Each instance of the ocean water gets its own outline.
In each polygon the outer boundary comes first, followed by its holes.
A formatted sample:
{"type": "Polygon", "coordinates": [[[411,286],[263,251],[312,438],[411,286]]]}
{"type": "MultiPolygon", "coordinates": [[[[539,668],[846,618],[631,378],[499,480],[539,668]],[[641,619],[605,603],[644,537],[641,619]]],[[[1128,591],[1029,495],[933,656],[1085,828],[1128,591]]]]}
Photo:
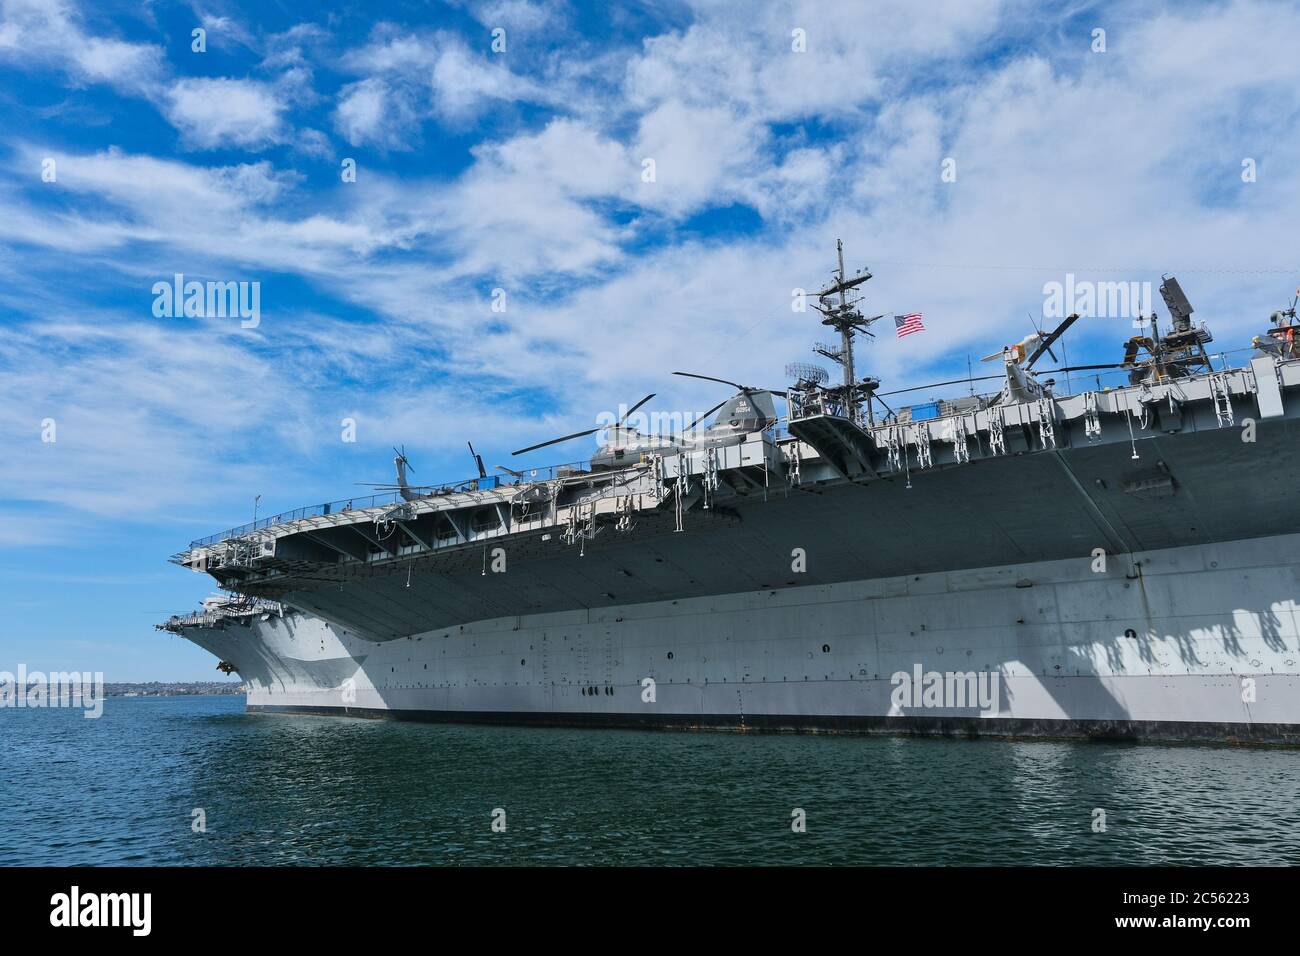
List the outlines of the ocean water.
{"type": "Polygon", "coordinates": [[[1300,856],[1300,751],[1188,746],[480,727],[244,714],[242,697],[108,699],[102,718],[88,721],[76,710],[0,710],[0,864],[230,865],[319,864],[760,864],[976,865],[987,864],[1295,864],[1300,856]],[[505,832],[492,832],[493,810],[505,810],[505,832]],[[196,809],[202,809],[207,832],[193,831],[196,809]],[[805,833],[792,829],[797,809],[804,811],[805,833]],[[1094,832],[1097,809],[1105,812],[1105,832],[1094,832]]]}

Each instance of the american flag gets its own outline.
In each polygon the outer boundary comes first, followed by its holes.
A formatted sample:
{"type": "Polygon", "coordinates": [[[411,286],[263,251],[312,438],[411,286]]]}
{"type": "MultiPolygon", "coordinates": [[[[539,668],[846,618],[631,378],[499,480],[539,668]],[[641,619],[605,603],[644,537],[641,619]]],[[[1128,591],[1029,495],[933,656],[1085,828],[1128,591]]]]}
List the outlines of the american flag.
{"type": "Polygon", "coordinates": [[[907,315],[896,315],[894,318],[897,337],[902,337],[917,332],[925,331],[921,313],[912,313],[907,315]]]}

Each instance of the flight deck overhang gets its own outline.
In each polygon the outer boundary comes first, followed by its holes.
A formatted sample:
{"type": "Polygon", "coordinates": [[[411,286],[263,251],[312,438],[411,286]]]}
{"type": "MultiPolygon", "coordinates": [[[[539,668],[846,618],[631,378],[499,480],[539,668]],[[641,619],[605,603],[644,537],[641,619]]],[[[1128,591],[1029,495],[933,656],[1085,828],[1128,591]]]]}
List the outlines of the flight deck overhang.
{"type": "Polygon", "coordinates": [[[290,519],[203,538],[170,559],[174,563],[212,574],[225,588],[242,589],[296,576],[396,565],[417,558],[481,550],[500,542],[539,538],[578,542],[602,523],[630,522],[636,515],[673,512],[677,499],[687,508],[718,495],[747,495],[764,491],[774,478],[784,483],[784,456],[770,433],[757,432],[732,445],[693,449],[671,449],[639,456],[637,461],[617,469],[563,473],[553,478],[421,496],[358,508],[322,506],[295,512],[290,519]]]}
{"type": "Polygon", "coordinates": [[[202,540],[172,560],[212,575],[225,588],[310,612],[380,641],[486,617],[564,611],[765,588],[787,581],[791,548],[814,546],[818,555],[803,584],[976,565],[986,558],[990,533],[1025,560],[1044,560],[1101,546],[1116,554],[1240,535],[1276,533],[1271,523],[1291,513],[1276,477],[1291,459],[1289,421],[1300,417],[1300,363],[1267,360],[1239,369],[1171,381],[1027,402],[985,405],[926,421],[895,420],[868,427],[815,415],[795,416],[788,437],[754,432],[735,445],[658,450],[616,470],[565,473],[542,481],[432,495],[362,508],[323,510],[202,540]],[[1223,456],[1241,459],[1231,478],[1268,506],[1259,515],[1241,515],[1223,478],[1223,456]],[[1271,437],[1254,454],[1231,426],[1258,416],[1271,437]],[[492,573],[507,557],[509,574],[492,573]]]}

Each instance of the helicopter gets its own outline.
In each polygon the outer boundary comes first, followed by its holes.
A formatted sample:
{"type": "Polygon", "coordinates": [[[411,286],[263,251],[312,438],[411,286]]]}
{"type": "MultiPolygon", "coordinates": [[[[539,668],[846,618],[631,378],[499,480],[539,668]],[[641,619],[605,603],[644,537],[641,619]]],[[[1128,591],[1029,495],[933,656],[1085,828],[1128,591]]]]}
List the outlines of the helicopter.
{"type": "MultiPolygon", "coordinates": [[[[407,478],[408,472],[413,474],[415,470],[405,452],[404,445],[400,448],[394,446],[396,479],[395,483],[357,483],[381,492],[398,492],[404,501],[411,501],[434,494],[447,494],[457,491],[475,491],[491,479],[484,466],[482,456],[475,452],[472,443],[467,442],[470,454],[474,460],[478,473],[478,477],[451,484],[437,486],[429,485],[410,485],[407,478]]],[[[518,479],[523,477],[520,473],[497,465],[498,469],[514,475],[518,479]]]]}
{"type": "Polygon", "coordinates": [[[605,428],[597,427],[528,446],[511,453],[517,455],[606,430],[606,440],[591,460],[592,471],[622,467],[625,463],[637,460],[643,453],[678,454],[704,448],[738,444],[749,434],[766,429],[778,420],[773,396],[787,397],[784,391],[753,387],[710,376],[678,371],[671,374],[725,384],[737,389],[737,393],[698,416],[677,435],[646,434],[627,424],[630,415],[654,397],[653,392],[634,405],[614,424],[605,428]],[[698,423],[717,413],[710,425],[697,431],[698,423]]]}

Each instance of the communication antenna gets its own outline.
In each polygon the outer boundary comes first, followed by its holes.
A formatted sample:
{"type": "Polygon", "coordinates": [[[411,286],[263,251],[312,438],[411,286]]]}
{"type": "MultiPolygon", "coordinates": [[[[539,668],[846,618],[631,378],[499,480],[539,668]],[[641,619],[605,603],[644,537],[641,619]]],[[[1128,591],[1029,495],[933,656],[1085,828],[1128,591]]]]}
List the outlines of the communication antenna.
{"type": "MultiPolygon", "coordinates": [[[[879,383],[872,380],[859,382],[856,376],[854,350],[854,336],[861,331],[870,336],[869,326],[882,316],[867,317],[857,308],[861,296],[849,295],[850,291],[872,278],[870,271],[864,268],[851,278],[846,275],[842,240],[837,239],[838,270],[834,273],[835,281],[815,294],[819,302],[812,306],[823,315],[822,323],[840,334],[839,346],[818,343],[813,350],[839,364],[843,373],[843,385],[827,391],[838,396],[847,418],[856,423],[860,417],[859,403],[863,394],[869,395],[879,383]]],[[[868,403],[868,419],[873,417],[868,403]]]]}

